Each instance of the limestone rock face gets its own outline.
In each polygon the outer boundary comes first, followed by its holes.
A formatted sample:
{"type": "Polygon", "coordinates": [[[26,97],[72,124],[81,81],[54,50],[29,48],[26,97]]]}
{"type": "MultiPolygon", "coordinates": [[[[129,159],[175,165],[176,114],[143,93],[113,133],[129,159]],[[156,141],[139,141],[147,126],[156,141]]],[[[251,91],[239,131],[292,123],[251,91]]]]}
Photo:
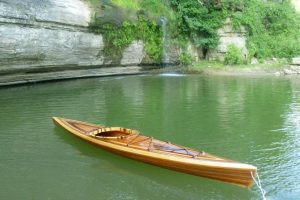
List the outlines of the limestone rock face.
{"type": "Polygon", "coordinates": [[[84,66],[95,65],[99,65],[103,64],[103,58],[101,55],[101,51],[104,47],[103,40],[101,35],[95,35],[88,33],[76,31],[60,30],[41,28],[22,27],[17,25],[9,25],[5,26],[1,25],[0,28],[1,41],[0,39],[0,68],[1,72],[9,72],[15,70],[25,70],[30,71],[31,68],[58,67],[69,65],[84,66]]]}
{"type": "Polygon", "coordinates": [[[225,24],[222,28],[218,30],[218,34],[220,38],[219,44],[217,48],[209,53],[208,57],[210,58],[208,59],[218,59],[223,60],[224,57],[228,50],[228,45],[233,44],[237,47],[242,50],[242,54],[246,57],[248,53],[248,51],[246,47],[246,32],[243,27],[238,30],[233,29],[230,19],[227,19],[225,24]]]}
{"type": "Polygon", "coordinates": [[[145,56],[144,45],[143,41],[139,40],[135,41],[134,41],[124,50],[121,61],[121,65],[125,65],[140,64],[145,56]]]}
{"type": "Polygon", "coordinates": [[[102,51],[104,47],[103,39],[101,35],[96,35],[88,32],[88,26],[92,12],[86,1],[80,0],[26,0],[22,1],[18,0],[0,0],[0,7],[0,73],[18,73],[21,71],[30,71],[39,68],[45,70],[51,70],[55,67],[86,66],[103,64],[103,60],[102,51]]]}
{"type": "Polygon", "coordinates": [[[222,30],[221,28],[218,32],[220,37],[220,44],[217,49],[221,53],[226,53],[228,45],[233,44],[242,50],[243,53],[246,54],[248,53],[246,46],[246,31],[242,30],[233,31],[229,25],[226,25],[222,30]]]}
{"type": "Polygon", "coordinates": [[[292,65],[296,65],[300,66],[300,57],[296,57],[292,59],[292,65]]]}
{"type": "Polygon", "coordinates": [[[0,0],[0,17],[4,18],[21,20],[25,22],[36,22],[59,23],[73,25],[84,26],[88,26],[89,21],[90,23],[91,10],[86,2],[82,0],[21,0],[0,0]]]}
{"type": "MultiPolygon", "coordinates": [[[[104,62],[105,59],[103,50],[105,45],[102,35],[89,32],[89,25],[93,11],[86,0],[0,0],[0,85],[5,85],[50,80],[64,78],[97,76],[114,74],[124,74],[127,69],[129,73],[139,73],[139,69],[127,67],[113,67],[108,63],[104,62]]],[[[130,46],[125,50],[121,64],[130,66],[140,63],[144,56],[144,44],[140,40],[130,46]]],[[[118,66],[121,61],[117,61],[118,66]]]]}

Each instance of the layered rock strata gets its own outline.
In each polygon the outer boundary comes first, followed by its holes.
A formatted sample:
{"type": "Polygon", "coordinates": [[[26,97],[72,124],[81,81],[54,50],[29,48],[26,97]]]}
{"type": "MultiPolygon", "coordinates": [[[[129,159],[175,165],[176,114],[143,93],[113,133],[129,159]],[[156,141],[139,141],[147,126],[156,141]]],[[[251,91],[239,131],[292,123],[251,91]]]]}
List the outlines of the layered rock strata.
{"type": "Polygon", "coordinates": [[[97,35],[89,32],[88,27],[93,11],[87,2],[83,0],[0,0],[0,85],[4,85],[31,82],[41,81],[65,78],[94,76],[124,74],[126,70],[120,67],[123,64],[131,67],[126,74],[135,73],[139,73],[142,68],[132,66],[140,64],[143,58],[143,45],[141,41],[136,42],[124,52],[122,60],[118,66],[113,66],[108,63],[104,63],[104,43],[102,35],[97,35]],[[71,75],[67,75],[69,70],[71,75]],[[137,45],[139,48],[134,49],[137,45]],[[135,56],[137,52],[139,56],[135,56]],[[87,71],[83,72],[84,68],[87,71]]]}

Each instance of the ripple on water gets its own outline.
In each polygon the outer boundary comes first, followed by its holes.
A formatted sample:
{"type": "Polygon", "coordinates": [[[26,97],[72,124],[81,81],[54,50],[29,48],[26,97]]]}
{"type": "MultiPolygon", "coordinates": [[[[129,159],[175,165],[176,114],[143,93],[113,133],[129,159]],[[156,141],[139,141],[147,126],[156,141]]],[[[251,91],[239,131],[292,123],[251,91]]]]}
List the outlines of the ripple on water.
{"type": "Polygon", "coordinates": [[[179,77],[188,76],[186,74],[176,73],[162,73],[164,74],[159,74],[159,76],[173,77],[179,77]]]}
{"type": "Polygon", "coordinates": [[[119,199],[259,199],[260,193],[256,187],[249,191],[230,185],[154,167],[113,155],[72,137],[59,128],[54,128],[51,116],[61,116],[85,121],[136,128],[148,135],[204,150],[211,153],[252,164],[258,167],[262,184],[270,199],[297,199],[300,195],[300,91],[300,82],[281,78],[213,77],[190,76],[174,73],[167,73],[156,76],[133,76],[129,77],[85,79],[10,88],[0,90],[1,115],[0,120],[0,199],[21,199],[25,196],[29,199],[41,199],[45,197],[53,199],[119,199]],[[15,188],[23,189],[15,193],[15,188]]]}

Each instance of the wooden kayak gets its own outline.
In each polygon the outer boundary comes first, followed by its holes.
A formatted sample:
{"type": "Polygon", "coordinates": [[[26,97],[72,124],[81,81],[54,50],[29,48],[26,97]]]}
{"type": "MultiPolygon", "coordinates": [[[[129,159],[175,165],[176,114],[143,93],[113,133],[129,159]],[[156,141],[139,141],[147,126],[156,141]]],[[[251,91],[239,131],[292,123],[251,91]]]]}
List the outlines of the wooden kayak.
{"type": "Polygon", "coordinates": [[[203,151],[199,151],[167,142],[158,140],[147,136],[141,135],[138,131],[120,127],[107,127],[88,123],[75,120],[53,117],[54,122],[76,136],[82,139],[99,146],[104,149],[117,154],[147,163],[181,172],[217,180],[248,188],[252,186],[257,169],[255,166],[250,165],[237,162],[209,154],[203,151]]]}

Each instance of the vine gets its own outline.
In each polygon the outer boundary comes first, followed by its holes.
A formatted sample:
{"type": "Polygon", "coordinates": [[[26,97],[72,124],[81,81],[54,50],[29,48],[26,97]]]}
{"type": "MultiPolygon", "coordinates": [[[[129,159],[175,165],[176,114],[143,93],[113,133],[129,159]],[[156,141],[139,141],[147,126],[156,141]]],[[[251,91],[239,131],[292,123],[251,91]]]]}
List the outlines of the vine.
{"type": "Polygon", "coordinates": [[[162,40],[162,34],[160,26],[158,26],[156,22],[150,20],[143,16],[139,16],[138,20],[135,22],[124,21],[121,26],[119,26],[112,24],[102,24],[96,20],[90,27],[91,31],[94,32],[103,34],[104,39],[105,43],[105,47],[104,51],[106,55],[110,56],[114,55],[114,58],[120,58],[124,49],[135,40],[142,40],[145,45],[145,50],[149,58],[155,61],[160,61],[162,56],[162,47],[163,49],[162,40]]]}

